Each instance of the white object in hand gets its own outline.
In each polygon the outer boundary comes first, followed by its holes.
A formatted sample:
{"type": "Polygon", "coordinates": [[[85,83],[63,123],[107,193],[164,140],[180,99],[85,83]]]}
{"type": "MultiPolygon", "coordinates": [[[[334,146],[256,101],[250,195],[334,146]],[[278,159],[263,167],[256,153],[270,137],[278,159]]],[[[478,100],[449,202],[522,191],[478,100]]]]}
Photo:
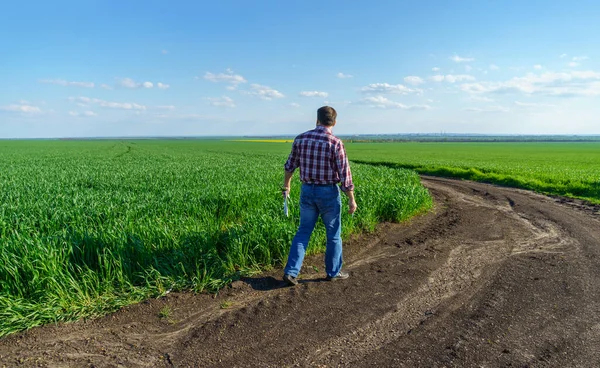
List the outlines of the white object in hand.
{"type": "Polygon", "coordinates": [[[288,191],[284,192],[284,208],[283,206],[285,216],[287,217],[289,215],[288,206],[288,200],[289,196],[287,192],[288,191]]]}

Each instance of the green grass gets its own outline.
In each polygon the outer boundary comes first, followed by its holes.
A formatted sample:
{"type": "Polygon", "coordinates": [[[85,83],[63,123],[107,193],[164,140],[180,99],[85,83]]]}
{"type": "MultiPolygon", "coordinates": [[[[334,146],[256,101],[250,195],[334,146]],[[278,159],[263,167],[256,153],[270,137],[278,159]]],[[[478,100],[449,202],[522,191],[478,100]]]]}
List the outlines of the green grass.
{"type": "MultiPolygon", "coordinates": [[[[291,144],[200,141],[139,141],[0,141],[0,336],[46,323],[98,316],[127,305],[174,290],[214,291],[235,279],[281,265],[286,256],[299,219],[299,185],[296,173],[291,193],[290,218],[283,216],[280,188],[283,178],[283,167],[291,144]]],[[[354,216],[343,215],[343,238],[355,232],[370,231],[381,221],[401,221],[429,208],[432,200],[414,172],[380,166],[352,164],[359,210],[354,216]]],[[[322,252],[326,233],[320,225],[311,239],[310,253],[322,252]]]]}
{"type": "Polygon", "coordinates": [[[370,143],[366,144],[356,143],[346,145],[349,156],[357,162],[383,164],[388,166],[415,169],[418,173],[467,179],[533,190],[542,193],[581,198],[596,203],[600,203],[600,143],[596,142],[556,143],[535,142],[537,143],[370,143]]]}
{"type": "Polygon", "coordinates": [[[162,319],[168,320],[171,319],[172,315],[172,311],[170,307],[168,306],[164,306],[159,312],[159,318],[162,319]]]}
{"type": "MultiPolygon", "coordinates": [[[[0,336],[46,323],[99,316],[128,304],[164,294],[170,290],[215,291],[232,280],[282,265],[298,223],[299,176],[293,180],[290,218],[283,217],[280,187],[290,143],[267,143],[183,140],[179,141],[0,141],[0,336]]],[[[398,168],[414,169],[420,173],[469,179],[535,190],[544,193],[577,197],[600,203],[600,143],[543,143],[347,143],[346,147],[352,164],[359,210],[355,216],[344,215],[344,238],[353,233],[372,230],[381,221],[401,221],[429,208],[432,201],[415,172],[398,168]]],[[[325,230],[319,225],[311,240],[310,253],[323,251],[325,230]]]]}

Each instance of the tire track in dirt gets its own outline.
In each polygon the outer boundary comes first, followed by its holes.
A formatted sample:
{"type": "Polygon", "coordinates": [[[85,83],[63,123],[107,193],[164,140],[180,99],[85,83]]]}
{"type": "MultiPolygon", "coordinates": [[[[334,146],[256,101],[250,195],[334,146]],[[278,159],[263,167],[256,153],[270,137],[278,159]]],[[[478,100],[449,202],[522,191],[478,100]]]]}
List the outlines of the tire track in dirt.
{"type": "Polygon", "coordinates": [[[38,328],[0,340],[0,365],[12,366],[243,367],[319,366],[470,367],[524,366],[533,367],[600,367],[600,250],[600,222],[596,207],[550,198],[525,191],[457,180],[423,177],[423,182],[435,197],[435,211],[404,224],[384,224],[376,234],[345,241],[345,268],[351,272],[351,279],[340,282],[325,282],[322,275],[313,271],[311,265],[322,267],[322,256],[307,257],[301,286],[286,289],[279,280],[280,270],[239,281],[217,295],[177,294],[137,305],[98,320],[38,328]],[[172,322],[158,318],[159,311],[167,305],[173,311],[172,322]]]}
{"type": "Polygon", "coordinates": [[[510,230],[500,239],[483,240],[466,238],[451,251],[444,265],[432,272],[427,281],[416,290],[404,296],[397,304],[393,311],[355,330],[349,331],[346,335],[338,337],[317,348],[314,353],[295,365],[313,366],[323,361],[328,361],[333,355],[344,356],[344,359],[335,359],[335,364],[350,365],[355,361],[344,351],[360,351],[359,357],[377,350],[391,341],[395,341],[409,333],[423,322],[423,311],[427,311],[425,316],[432,316],[434,311],[447,299],[460,293],[465,300],[477,290],[477,279],[481,277],[485,270],[490,270],[496,264],[515,254],[531,252],[559,252],[572,244],[571,240],[563,237],[560,231],[550,223],[533,223],[527,217],[514,212],[512,203],[509,199],[504,203],[496,199],[492,201],[488,198],[482,198],[448,189],[431,183],[426,183],[429,188],[445,195],[455,201],[463,201],[470,206],[488,209],[513,221],[510,230]]]}
{"type": "Polygon", "coordinates": [[[459,199],[467,194],[467,200],[476,203],[476,197],[483,197],[495,202],[504,197],[514,211],[513,218],[525,226],[530,235],[516,240],[510,253],[478,282],[477,290],[470,295],[461,293],[440,306],[439,318],[428,320],[421,333],[390,344],[356,362],[356,366],[366,366],[368,361],[372,366],[407,366],[484,367],[515,366],[524,367],[600,367],[600,354],[597,348],[600,335],[595,327],[600,318],[598,303],[600,298],[598,284],[600,277],[598,258],[600,248],[599,219],[557,205],[546,197],[524,191],[487,186],[475,183],[429,178],[426,182],[430,188],[441,184],[458,192],[454,197],[459,199]],[[472,190],[474,197],[468,195],[472,190]]]}

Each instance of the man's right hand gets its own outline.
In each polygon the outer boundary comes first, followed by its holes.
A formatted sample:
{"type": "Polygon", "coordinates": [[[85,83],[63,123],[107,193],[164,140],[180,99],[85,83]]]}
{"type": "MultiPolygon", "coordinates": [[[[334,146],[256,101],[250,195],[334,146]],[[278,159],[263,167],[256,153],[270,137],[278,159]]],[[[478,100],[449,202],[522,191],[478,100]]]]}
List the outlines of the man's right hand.
{"type": "Polygon", "coordinates": [[[349,204],[349,209],[348,213],[351,214],[353,214],[357,209],[358,208],[356,203],[355,200],[351,200],[347,203],[349,204]]]}

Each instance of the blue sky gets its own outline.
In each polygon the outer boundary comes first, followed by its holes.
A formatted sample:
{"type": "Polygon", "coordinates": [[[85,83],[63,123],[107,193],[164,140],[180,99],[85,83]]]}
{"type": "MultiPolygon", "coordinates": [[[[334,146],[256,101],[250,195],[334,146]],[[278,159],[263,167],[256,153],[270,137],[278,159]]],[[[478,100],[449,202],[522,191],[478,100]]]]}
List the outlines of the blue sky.
{"type": "Polygon", "coordinates": [[[20,1],[3,2],[0,8],[0,138],[177,135],[261,135],[294,134],[313,127],[317,108],[328,103],[338,110],[337,134],[399,133],[600,134],[600,50],[598,46],[600,1],[529,1],[297,1],[20,1]]]}

